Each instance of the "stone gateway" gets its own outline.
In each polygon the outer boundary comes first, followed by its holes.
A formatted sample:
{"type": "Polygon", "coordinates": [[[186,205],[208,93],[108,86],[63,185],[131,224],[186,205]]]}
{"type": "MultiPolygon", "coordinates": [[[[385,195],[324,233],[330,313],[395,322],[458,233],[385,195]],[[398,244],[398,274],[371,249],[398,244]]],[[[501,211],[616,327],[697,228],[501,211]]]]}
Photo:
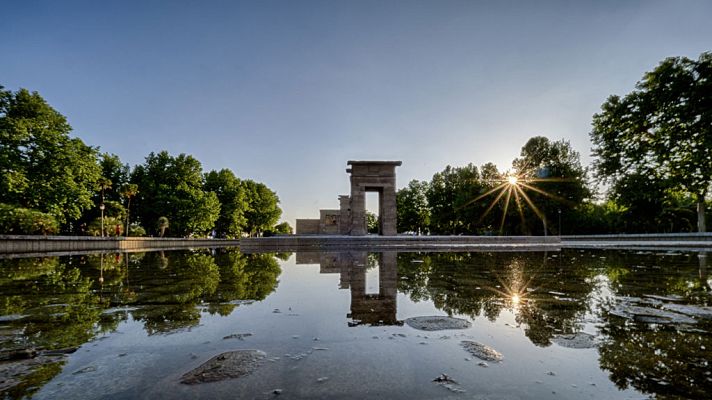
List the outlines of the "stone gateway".
{"type": "Polygon", "coordinates": [[[393,236],[397,234],[396,183],[395,167],[402,165],[402,161],[348,161],[346,172],[350,174],[351,194],[339,196],[340,209],[336,210],[320,210],[320,219],[297,219],[296,230],[297,235],[313,234],[324,235],[339,235],[362,236],[367,234],[366,217],[366,192],[377,192],[379,197],[379,234],[387,236],[393,236]]]}

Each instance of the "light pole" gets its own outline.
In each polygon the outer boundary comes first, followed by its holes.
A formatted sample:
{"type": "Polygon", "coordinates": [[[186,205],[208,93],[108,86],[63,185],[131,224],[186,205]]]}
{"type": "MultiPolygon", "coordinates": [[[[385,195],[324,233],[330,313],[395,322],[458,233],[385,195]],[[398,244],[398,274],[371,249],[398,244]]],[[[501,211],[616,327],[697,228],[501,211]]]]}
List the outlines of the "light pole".
{"type": "Polygon", "coordinates": [[[105,206],[103,202],[102,202],[99,207],[101,211],[101,237],[104,237],[104,212],[105,206]]]}
{"type": "Polygon", "coordinates": [[[558,231],[560,237],[562,235],[561,226],[561,210],[559,207],[558,212],[558,231]]]}

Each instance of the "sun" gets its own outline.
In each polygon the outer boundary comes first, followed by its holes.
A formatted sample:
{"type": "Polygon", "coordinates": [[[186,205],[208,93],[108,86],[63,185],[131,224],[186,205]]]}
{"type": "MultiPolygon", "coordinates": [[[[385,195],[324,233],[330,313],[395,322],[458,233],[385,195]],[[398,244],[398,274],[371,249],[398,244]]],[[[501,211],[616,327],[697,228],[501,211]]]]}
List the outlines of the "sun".
{"type": "Polygon", "coordinates": [[[517,185],[519,180],[518,177],[513,175],[509,175],[507,178],[507,182],[511,185],[517,185]]]}

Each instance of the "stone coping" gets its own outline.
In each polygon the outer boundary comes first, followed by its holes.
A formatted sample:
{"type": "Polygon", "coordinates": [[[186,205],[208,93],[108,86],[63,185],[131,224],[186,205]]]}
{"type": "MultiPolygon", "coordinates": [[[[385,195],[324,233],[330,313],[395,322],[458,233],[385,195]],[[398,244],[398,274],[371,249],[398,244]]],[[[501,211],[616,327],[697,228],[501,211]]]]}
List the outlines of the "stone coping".
{"type": "Polygon", "coordinates": [[[689,233],[663,233],[641,234],[615,234],[593,235],[565,235],[561,236],[562,241],[662,241],[683,241],[687,240],[698,241],[712,241],[712,232],[705,232],[701,233],[695,232],[689,233]]]}

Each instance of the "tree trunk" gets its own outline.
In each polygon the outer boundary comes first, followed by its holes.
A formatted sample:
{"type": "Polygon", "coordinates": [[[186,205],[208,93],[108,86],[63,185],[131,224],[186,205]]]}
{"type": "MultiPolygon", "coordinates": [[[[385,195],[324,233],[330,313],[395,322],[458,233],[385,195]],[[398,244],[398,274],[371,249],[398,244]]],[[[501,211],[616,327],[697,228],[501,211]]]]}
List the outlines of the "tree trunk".
{"type": "Polygon", "coordinates": [[[704,195],[698,195],[697,200],[697,215],[698,223],[697,221],[698,228],[698,232],[703,233],[701,232],[706,232],[705,213],[705,200],[704,195]]]}
{"type": "Polygon", "coordinates": [[[128,237],[129,235],[129,225],[130,207],[131,199],[132,198],[128,197],[127,211],[126,222],[126,227],[125,236],[128,237]]]}

